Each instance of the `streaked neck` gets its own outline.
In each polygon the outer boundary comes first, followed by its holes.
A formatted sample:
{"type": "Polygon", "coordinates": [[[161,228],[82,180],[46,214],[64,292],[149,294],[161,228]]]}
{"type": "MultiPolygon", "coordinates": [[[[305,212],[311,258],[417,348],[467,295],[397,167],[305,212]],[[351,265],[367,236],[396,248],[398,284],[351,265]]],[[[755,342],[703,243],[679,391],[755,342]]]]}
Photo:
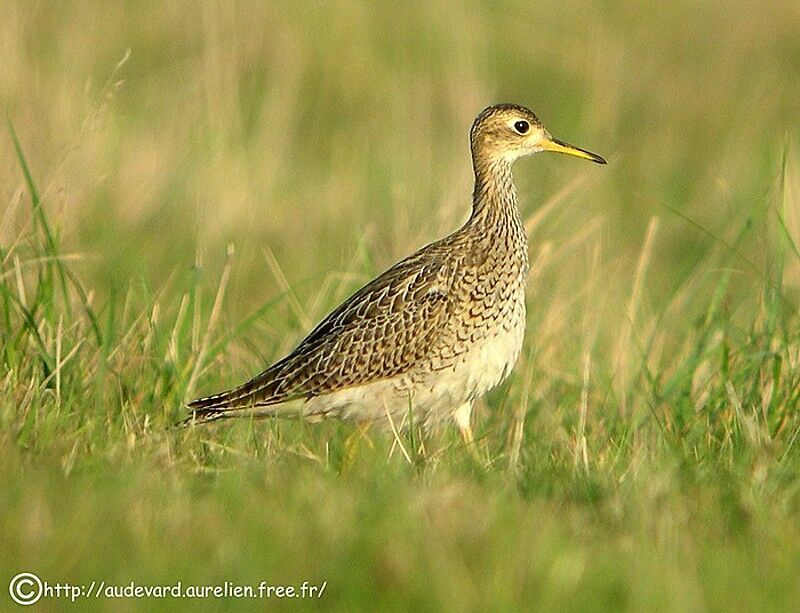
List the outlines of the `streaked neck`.
{"type": "Polygon", "coordinates": [[[511,169],[511,163],[504,159],[486,160],[477,158],[473,160],[475,183],[473,194],[473,207],[471,219],[488,215],[493,216],[497,214],[511,214],[518,215],[517,208],[517,196],[511,169]]]}

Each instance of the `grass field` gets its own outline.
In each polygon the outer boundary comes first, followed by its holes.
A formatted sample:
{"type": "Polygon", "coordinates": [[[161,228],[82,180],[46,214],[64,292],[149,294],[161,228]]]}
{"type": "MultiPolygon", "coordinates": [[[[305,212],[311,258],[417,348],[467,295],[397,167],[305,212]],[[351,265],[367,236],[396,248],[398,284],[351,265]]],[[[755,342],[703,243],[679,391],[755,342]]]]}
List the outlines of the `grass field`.
{"type": "MultiPolygon", "coordinates": [[[[5,589],[14,574],[29,570],[51,584],[183,585],[326,585],[317,599],[81,599],[76,610],[265,608],[508,610],[796,610],[800,602],[800,8],[797,2],[557,2],[372,3],[10,2],[0,18],[0,89],[5,110],[0,156],[0,610],[16,608],[5,589]],[[478,110],[500,100],[530,105],[554,135],[607,156],[607,167],[544,154],[518,163],[515,172],[532,255],[526,342],[514,375],[478,407],[479,462],[465,450],[453,429],[426,438],[409,431],[398,440],[341,423],[245,422],[175,430],[186,399],[242,381],[282,355],[347,294],[405,254],[457,227],[469,213],[471,185],[467,131],[478,110]]],[[[39,608],[65,608],[69,599],[44,598],[39,608]]]]}

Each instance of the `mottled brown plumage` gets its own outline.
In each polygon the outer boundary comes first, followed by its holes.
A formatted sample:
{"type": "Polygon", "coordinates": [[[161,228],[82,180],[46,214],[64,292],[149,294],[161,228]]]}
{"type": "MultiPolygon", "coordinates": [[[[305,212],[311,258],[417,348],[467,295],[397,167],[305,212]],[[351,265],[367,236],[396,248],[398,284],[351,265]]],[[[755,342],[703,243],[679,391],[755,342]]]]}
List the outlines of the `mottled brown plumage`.
{"type": "Polygon", "coordinates": [[[399,427],[411,409],[415,420],[430,427],[454,417],[467,439],[472,439],[468,421],[473,401],[507,377],[520,351],[525,325],[525,282],[528,270],[527,240],[519,214],[510,166],[517,158],[540,151],[557,151],[605,163],[600,157],[552,139],[533,112],[517,105],[503,104],[487,108],[475,119],[470,135],[475,182],[471,217],[459,230],[403,259],[357,292],[323,320],[290,354],[239,388],[190,402],[191,414],[187,421],[202,422],[245,415],[260,416],[342,417],[360,421],[391,420],[399,427]],[[304,401],[296,409],[274,406],[293,400],[304,401]]]}

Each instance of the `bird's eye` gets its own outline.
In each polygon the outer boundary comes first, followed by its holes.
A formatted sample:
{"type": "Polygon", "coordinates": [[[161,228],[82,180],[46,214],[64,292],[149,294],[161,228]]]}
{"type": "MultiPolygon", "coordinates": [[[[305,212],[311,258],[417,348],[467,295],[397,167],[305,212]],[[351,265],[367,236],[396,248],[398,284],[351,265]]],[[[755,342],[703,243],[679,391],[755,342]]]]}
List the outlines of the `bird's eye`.
{"type": "Polygon", "coordinates": [[[520,134],[524,134],[528,131],[530,127],[528,121],[521,120],[514,123],[514,129],[520,134]]]}

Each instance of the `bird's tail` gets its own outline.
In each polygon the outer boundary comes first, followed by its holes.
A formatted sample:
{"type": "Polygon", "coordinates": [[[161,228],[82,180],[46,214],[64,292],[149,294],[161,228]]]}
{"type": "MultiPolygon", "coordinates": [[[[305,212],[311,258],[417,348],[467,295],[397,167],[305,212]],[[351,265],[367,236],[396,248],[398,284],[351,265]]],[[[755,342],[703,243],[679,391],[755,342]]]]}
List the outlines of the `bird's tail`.
{"type": "Polygon", "coordinates": [[[252,382],[240,387],[217,394],[192,400],[187,406],[192,412],[181,421],[180,425],[204,424],[220,420],[241,417],[249,417],[264,418],[273,417],[278,414],[278,409],[274,405],[283,400],[279,398],[259,398],[253,392],[252,382]]]}

